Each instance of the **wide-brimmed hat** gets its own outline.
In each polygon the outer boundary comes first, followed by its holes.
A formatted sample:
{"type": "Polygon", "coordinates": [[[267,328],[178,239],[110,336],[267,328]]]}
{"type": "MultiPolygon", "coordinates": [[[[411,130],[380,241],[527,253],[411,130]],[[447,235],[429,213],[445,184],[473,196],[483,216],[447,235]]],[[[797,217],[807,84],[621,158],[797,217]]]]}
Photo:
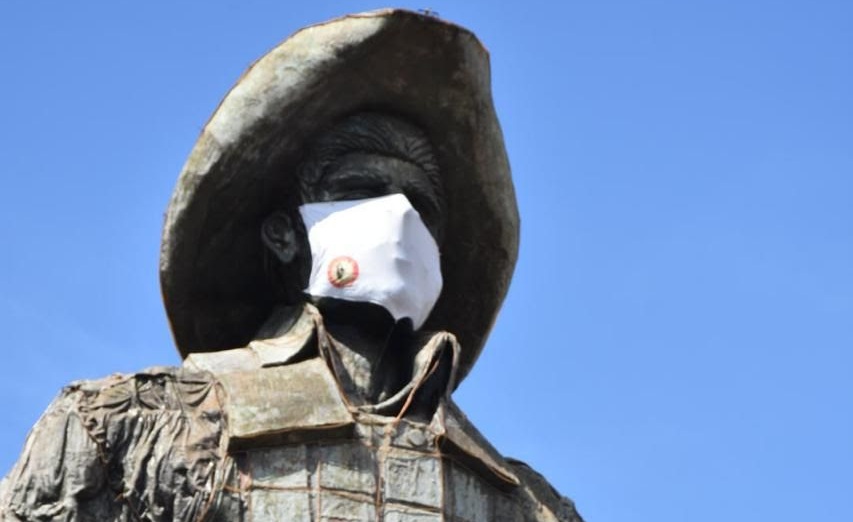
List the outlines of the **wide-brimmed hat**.
{"type": "Polygon", "coordinates": [[[510,170],[491,95],[488,52],[470,31],[431,16],[400,10],[386,10],[348,16],[300,30],[252,65],[224,98],[202,132],[178,180],[166,214],[161,250],[160,275],[165,305],[177,346],[182,355],[239,347],[248,343],[275,304],[265,275],[260,229],[263,218],[295,200],[297,168],[312,140],[329,125],[357,112],[371,110],[397,115],[423,128],[436,150],[447,200],[447,223],[441,253],[444,288],[423,329],[451,331],[462,345],[458,380],[466,375],[481,351],[510,283],[518,251],[519,218],[510,170]]]}

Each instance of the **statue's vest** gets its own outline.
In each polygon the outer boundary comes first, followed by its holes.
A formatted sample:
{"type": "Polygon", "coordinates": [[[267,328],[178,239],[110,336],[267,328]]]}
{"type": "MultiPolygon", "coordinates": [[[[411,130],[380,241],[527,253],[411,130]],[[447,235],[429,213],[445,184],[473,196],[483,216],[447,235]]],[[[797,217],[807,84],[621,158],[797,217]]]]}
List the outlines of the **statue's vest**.
{"type": "MultiPolygon", "coordinates": [[[[467,521],[513,521],[523,519],[517,497],[511,493],[520,483],[508,465],[476,431],[452,403],[443,403],[429,424],[353,412],[342,397],[325,361],[318,357],[294,364],[215,373],[224,399],[228,441],[227,482],[214,510],[221,520],[268,521],[467,521]]],[[[191,355],[188,365],[207,367],[204,355],[191,355]]],[[[220,368],[224,352],[214,355],[220,368]]]]}

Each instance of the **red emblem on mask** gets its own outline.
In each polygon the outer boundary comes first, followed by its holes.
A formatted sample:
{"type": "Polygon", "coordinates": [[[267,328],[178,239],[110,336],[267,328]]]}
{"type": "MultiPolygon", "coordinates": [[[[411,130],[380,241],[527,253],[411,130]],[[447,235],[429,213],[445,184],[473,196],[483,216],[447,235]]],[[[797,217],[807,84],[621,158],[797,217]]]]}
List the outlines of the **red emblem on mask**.
{"type": "Polygon", "coordinates": [[[358,278],[359,272],[359,267],[357,262],[352,258],[348,256],[340,256],[335,258],[329,263],[327,271],[327,276],[330,283],[334,286],[338,288],[349,286],[358,278]]]}

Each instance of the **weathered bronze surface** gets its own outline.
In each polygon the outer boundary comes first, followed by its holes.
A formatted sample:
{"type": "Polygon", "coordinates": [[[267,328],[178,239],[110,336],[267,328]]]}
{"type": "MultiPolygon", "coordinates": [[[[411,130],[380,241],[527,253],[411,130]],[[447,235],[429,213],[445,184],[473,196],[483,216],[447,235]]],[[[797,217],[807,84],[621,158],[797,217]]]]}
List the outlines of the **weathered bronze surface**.
{"type": "Polygon", "coordinates": [[[303,521],[335,520],[434,521],[581,521],[572,503],[523,463],[502,457],[476,430],[449,397],[478,357],[507,289],[518,250],[518,218],[509,169],[491,99],[487,52],[469,31],[429,16],[404,11],[388,10],[347,17],[302,30],[253,65],[230,92],[207,125],[179,179],[166,217],[160,271],[165,302],[178,347],[185,359],[182,368],[155,368],[135,374],[68,385],[32,430],[18,464],[0,486],[0,520],[303,521]],[[439,245],[444,289],[425,326],[415,331],[409,319],[397,321],[379,304],[304,295],[312,255],[297,207],[307,203],[404,194],[439,245]]]}

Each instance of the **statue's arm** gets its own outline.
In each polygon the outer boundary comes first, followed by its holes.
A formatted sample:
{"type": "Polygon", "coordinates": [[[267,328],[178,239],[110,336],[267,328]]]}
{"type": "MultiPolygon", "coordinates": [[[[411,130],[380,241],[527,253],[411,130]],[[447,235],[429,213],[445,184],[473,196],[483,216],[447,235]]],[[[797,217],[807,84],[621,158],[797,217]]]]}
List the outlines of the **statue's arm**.
{"type": "Polygon", "coordinates": [[[55,399],[30,432],[19,460],[0,486],[0,522],[38,520],[92,520],[99,512],[96,505],[108,501],[106,475],[99,448],[84,425],[78,410],[79,390],[73,386],[67,388],[55,399]]]}
{"type": "Polygon", "coordinates": [[[51,405],[30,433],[21,456],[0,490],[0,522],[63,520],[69,522],[144,520],[160,522],[203,520],[231,477],[228,473],[231,468],[223,464],[223,416],[216,383],[209,374],[172,368],[152,368],[132,375],[116,375],[96,381],[81,381],[66,388],[51,405]]]}

